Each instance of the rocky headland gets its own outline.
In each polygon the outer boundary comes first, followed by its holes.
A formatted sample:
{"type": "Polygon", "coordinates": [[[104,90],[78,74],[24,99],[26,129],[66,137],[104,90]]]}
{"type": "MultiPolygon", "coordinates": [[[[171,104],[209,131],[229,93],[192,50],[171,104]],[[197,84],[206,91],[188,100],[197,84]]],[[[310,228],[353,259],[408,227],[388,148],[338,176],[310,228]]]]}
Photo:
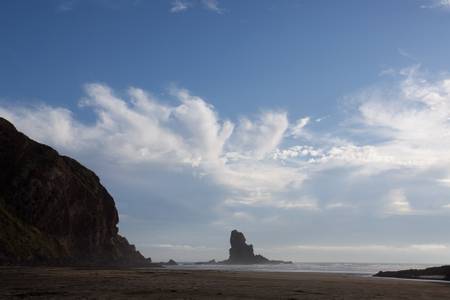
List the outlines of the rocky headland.
{"type": "Polygon", "coordinates": [[[445,265],[447,266],[433,267],[422,269],[414,269],[395,271],[384,271],[386,272],[381,271],[374,275],[376,277],[389,277],[393,278],[416,279],[440,280],[450,281],[450,265],[445,265]]]}
{"type": "Polygon", "coordinates": [[[35,142],[20,132],[6,119],[0,117],[0,265],[24,265],[43,264],[66,265],[137,265],[148,264],[151,260],[143,257],[125,238],[118,234],[118,213],[113,199],[95,174],[72,158],[60,155],[51,147],[35,142]]]}

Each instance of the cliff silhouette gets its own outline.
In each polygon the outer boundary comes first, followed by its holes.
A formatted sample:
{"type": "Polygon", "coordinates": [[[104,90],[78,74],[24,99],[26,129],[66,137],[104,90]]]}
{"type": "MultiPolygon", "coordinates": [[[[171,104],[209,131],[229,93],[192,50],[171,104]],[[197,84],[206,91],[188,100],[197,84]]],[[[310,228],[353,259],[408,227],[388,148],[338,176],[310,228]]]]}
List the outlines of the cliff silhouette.
{"type": "Polygon", "coordinates": [[[113,198],[102,185],[96,174],[71,158],[59,155],[57,151],[48,146],[36,142],[16,130],[13,124],[1,117],[0,120],[0,264],[94,264],[98,265],[111,264],[144,264],[148,262],[125,238],[118,234],[118,214],[113,198]]]}

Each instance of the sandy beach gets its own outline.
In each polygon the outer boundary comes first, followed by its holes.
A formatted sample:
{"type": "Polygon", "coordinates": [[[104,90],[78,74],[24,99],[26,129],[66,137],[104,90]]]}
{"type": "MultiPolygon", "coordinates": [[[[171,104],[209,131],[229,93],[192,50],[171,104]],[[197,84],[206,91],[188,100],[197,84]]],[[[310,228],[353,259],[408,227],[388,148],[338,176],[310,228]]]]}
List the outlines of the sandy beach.
{"type": "Polygon", "coordinates": [[[158,269],[120,268],[42,268],[4,267],[0,269],[0,299],[7,299],[450,299],[450,285],[446,283],[388,279],[339,274],[321,273],[238,272],[214,271],[193,271],[158,269]]]}

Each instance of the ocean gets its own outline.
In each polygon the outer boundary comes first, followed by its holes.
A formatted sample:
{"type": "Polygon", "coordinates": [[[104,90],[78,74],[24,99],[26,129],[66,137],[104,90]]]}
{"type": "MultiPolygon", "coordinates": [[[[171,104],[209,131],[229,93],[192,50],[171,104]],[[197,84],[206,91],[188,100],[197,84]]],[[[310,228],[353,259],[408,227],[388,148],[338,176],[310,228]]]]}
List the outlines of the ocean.
{"type": "Polygon", "coordinates": [[[272,265],[268,264],[264,265],[233,265],[211,264],[180,263],[176,266],[169,266],[170,269],[197,270],[212,270],[235,271],[285,272],[314,272],[335,273],[361,275],[373,275],[380,271],[395,271],[407,269],[421,269],[439,265],[427,264],[417,264],[395,263],[302,263],[287,264],[276,264],[272,265]]]}

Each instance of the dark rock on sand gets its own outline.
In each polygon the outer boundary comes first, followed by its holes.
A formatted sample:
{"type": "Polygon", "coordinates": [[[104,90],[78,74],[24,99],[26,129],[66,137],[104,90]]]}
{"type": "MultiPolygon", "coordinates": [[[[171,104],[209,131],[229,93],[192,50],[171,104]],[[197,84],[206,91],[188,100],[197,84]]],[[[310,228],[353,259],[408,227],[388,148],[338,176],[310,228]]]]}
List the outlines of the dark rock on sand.
{"type": "Polygon", "coordinates": [[[384,271],[386,272],[381,271],[374,275],[376,277],[391,277],[396,278],[419,279],[442,280],[450,281],[450,265],[445,265],[447,266],[433,267],[422,269],[414,269],[395,271],[384,271]]]}
{"type": "Polygon", "coordinates": [[[229,259],[222,262],[228,264],[261,264],[290,263],[292,262],[276,261],[272,261],[259,254],[257,255],[254,254],[253,245],[249,245],[246,243],[246,239],[243,233],[236,230],[231,231],[230,241],[231,247],[229,250],[229,259]]]}
{"type": "Polygon", "coordinates": [[[178,265],[178,263],[172,259],[171,259],[166,263],[163,264],[166,265],[171,266],[178,265]]]}
{"type": "Polygon", "coordinates": [[[216,260],[214,259],[211,260],[203,262],[196,262],[193,264],[198,265],[212,265],[217,264],[216,260]]]}
{"type": "Polygon", "coordinates": [[[118,234],[118,215],[113,198],[101,184],[99,178],[91,171],[73,159],[60,155],[53,149],[30,139],[19,131],[7,120],[0,117],[0,264],[145,264],[149,262],[126,239],[118,234]]]}

